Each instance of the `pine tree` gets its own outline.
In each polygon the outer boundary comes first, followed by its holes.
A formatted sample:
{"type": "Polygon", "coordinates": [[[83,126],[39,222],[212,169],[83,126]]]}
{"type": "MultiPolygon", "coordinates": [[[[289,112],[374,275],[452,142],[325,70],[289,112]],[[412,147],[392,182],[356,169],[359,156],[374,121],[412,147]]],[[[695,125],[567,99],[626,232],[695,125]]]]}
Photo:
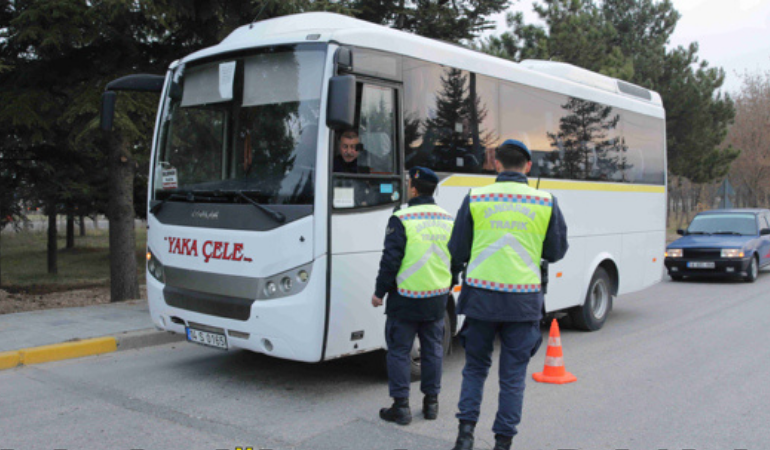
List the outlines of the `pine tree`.
{"type": "Polygon", "coordinates": [[[478,46],[485,52],[516,61],[531,58],[561,61],[628,81],[659,92],[666,110],[667,149],[670,173],[699,183],[722,178],[739,152],[733,148],[722,149],[721,144],[734,117],[734,106],[729,96],[719,93],[725,77],[722,69],[709,67],[707,62],[698,60],[698,44],[667,50],[666,46],[680,16],[669,0],[603,0],[546,0],[534,8],[546,26],[525,24],[522,14],[508,16],[509,31],[482,41],[478,46]]]}

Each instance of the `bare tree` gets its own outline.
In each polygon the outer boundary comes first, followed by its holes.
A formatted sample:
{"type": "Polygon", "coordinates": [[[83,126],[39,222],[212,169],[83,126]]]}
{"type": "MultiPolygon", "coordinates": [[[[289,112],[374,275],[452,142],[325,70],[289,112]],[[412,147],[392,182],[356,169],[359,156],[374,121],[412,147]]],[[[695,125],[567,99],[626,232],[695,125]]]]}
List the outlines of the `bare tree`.
{"type": "Polygon", "coordinates": [[[732,165],[730,174],[733,182],[736,186],[739,198],[737,203],[741,206],[756,207],[766,206],[770,192],[770,70],[763,73],[758,72],[754,73],[746,72],[743,77],[743,85],[735,100],[736,113],[735,122],[729,130],[725,144],[741,149],[741,155],[732,165]]]}

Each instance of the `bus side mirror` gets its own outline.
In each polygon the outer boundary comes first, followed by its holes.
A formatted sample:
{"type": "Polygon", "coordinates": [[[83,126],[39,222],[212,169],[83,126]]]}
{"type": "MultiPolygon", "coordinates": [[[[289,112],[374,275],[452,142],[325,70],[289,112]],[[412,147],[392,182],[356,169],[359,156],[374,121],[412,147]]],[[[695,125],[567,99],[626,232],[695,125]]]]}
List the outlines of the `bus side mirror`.
{"type": "Polygon", "coordinates": [[[114,116],[117,93],[113,91],[107,91],[102,94],[102,99],[100,119],[100,128],[105,131],[110,131],[112,128],[114,116]]]}
{"type": "Polygon", "coordinates": [[[161,93],[166,77],[158,75],[138,74],[123,77],[112,81],[108,83],[102,96],[102,101],[100,123],[101,130],[107,131],[111,130],[113,123],[117,95],[115,91],[125,91],[152,92],[161,93]]]}
{"type": "Polygon", "coordinates": [[[676,231],[678,235],[680,235],[684,236],[685,234],[685,230],[681,229],[677,229],[677,231],[676,231]]]}
{"type": "Polygon", "coordinates": [[[356,81],[354,75],[341,75],[332,77],[329,82],[327,116],[326,121],[329,128],[336,130],[340,130],[354,128],[355,121],[356,81]]]}

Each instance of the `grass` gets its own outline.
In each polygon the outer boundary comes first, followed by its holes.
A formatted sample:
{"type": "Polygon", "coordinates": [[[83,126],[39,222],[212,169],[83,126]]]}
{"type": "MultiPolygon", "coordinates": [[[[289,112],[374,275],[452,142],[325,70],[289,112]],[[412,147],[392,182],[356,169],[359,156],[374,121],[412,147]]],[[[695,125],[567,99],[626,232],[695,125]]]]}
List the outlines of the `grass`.
{"type": "MultiPolygon", "coordinates": [[[[92,287],[109,285],[109,235],[106,229],[89,230],[84,238],[76,230],[75,249],[65,249],[66,241],[63,232],[58,235],[58,275],[47,274],[47,235],[45,231],[27,231],[3,233],[0,243],[0,269],[2,273],[2,289],[12,292],[45,293],[92,287]]],[[[146,244],[146,228],[136,227],[136,255],[138,263],[139,284],[144,283],[145,272],[144,259],[146,244]]]]}

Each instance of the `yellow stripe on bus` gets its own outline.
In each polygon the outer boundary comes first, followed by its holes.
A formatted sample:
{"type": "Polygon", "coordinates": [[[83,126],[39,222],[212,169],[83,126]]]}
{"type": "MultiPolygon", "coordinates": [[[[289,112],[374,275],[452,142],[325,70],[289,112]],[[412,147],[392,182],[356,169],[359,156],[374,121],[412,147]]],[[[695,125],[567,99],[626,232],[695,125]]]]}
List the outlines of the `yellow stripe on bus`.
{"type": "MultiPolygon", "coordinates": [[[[550,180],[541,180],[539,189],[550,190],[600,191],[621,192],[664,193],[665,193],[665,186],[636,184],[614,183],[583,182],[579,181],[550,180]]],[[[453,175],[441,183],[440,186],[463,187],[482,187],[495,183],[495,177],[484,177],[462,176],[453,175]]],[[[528,184],[532,187],[537,187],[537,179],[530,179],[528,184]]]]}

